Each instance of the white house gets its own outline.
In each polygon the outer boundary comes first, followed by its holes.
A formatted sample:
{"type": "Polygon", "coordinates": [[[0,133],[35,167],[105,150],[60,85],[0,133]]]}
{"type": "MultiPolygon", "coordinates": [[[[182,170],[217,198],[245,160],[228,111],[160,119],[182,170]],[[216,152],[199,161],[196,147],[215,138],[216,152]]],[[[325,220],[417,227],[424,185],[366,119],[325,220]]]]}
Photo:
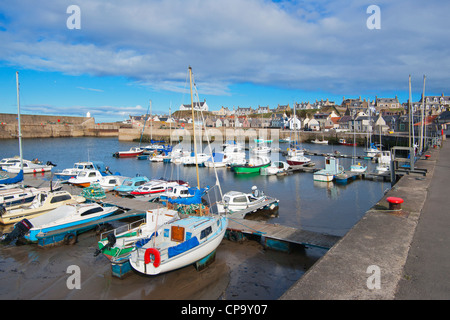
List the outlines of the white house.
{"type": "Polygon", "coordinates": [[[320,131],[320,125],[319,121],[313,118],[312,120],[311,118],[308,124],[308,128],[312,130],[313,131],[320,131]]]}
{"type": "MultiPolygon", "coordinates": [[[[206,98],[203,102],[193,102],[194,110],[199,111],[208,111],[209,109],[209,108],[206,102],[206,98]]],[[[179,109],[181,111],[191,110],[191,104],[182,104],[179,109]]]]}
{"type": "Polygon", "coordinates": [[[290,130],[300,130],[302,128],[301,125],[301,120],[296,117],[290,117],[288,121],[288,125],[290,130]]]}

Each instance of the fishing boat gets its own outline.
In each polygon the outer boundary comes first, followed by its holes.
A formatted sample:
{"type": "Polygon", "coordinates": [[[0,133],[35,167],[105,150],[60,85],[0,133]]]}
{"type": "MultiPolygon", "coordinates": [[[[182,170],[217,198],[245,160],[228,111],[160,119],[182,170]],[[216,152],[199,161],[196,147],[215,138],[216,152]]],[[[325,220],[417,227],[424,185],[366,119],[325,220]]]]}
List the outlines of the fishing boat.
{"type": "Polygon", "coordinates": [[[336,175],[340,174],[344,172],[343,167],[339,165],[339,162],[337,158],[331,156],[327,156],[325,159],[325,168],[314,173],[313,176],[314,181],[318,181],[329,182],[333,181],[336,175]]]}
{"type": "Polygon", "coordinates": [[[30,203],[12,206],[6,208],[0,205],[0,223],[5,224],[10,224],[18,222],[24,218],[33,218],[48,212],[60,206],[65,204],[80,203],[85,202],[85,198],[80,196],[74,196],[66,191],[58,191],[40,192],[30,203]]]}
{"type": "Polygon", "coordinates": [[[20,162],[17,162],[10,166],[6,167],[6,171],[12,173],[19,173],[22,169],[24,174],[46,172],[53,170],[51,169],[56,165],[52,164],[49,160],[46,164],[44,164],[36,159],[31,161],[27,160],[23,160],[23,170],[20,162]]]}
{"type": "Polygon", "coordinates": [[[217,207],[220,214],[228,213],[231,214],[239,211],[244,210],[251,206],[261,203],[267,200],[268,198],[262,190],[258,190],[257,186],[252,186],[252,193],[247,193],[239,191],[230,191],[224,194],[221,201],[217,202],[217,207]]]}
{"type": "Polygon", "coordinates": [[[68,180],[68,183],[74,186],[82,187],[84,188],[88,187],[92,184],[90,183],[98,182],[102,179],[104,175],[99,171],[95,169],[85,169],[87,170],[80,171],[77,175],[76,177],[73,177],[68,180]]]}
{"type": "Polygon", "coordinates": [[[270,164],[270,159],[267,157],[257,156],[255,157],[251,157],[245,164],[241,165],[233,165],[232,164],[231,169],[237,174],[261,173],[260,172],[261,169],[269,166],[270,164]]]}
{"type": "Polygon", "coordinates": [[[86,223],[104,218],[113,214],[119,209],[114,206],[102,206],[96,203],[81,203],[79,204],[66,204],[35,218],[28,219],[31,226],[30,231],[24,236],[28,241],[37,242],[38,240],[38,236],[45,236],[46,233],[80,225],[86,223]]]}
{"type": "Polygon", "coordinates": [[[117,192],[118,194],[123,196],[130,195],[131,192],[140,186],[148,182],[149,180],[147,177],[143,176],[138,176],[134,177],[126,178],[122,183],[122,184],[113,188],[113,192],[117,192]]]}
{"type": "Polygon", "coordinates": [[[124,259],[128,259],[130,254],[136,249],[136,245],[141,246],[149,241],[153,238],[155,230],[168,223],[180,218],[177,211],[163,207],[153,210],[147,210],[145,218],[115,229],[107,231],[100,236],[101,241],[98,241],[98,249],[95,253],[95,256],[101,253],[114,263],[124,259]]]}
{"type": "Polygon", "coordinates": [[[119,151],[113,154],[113,157],[120,158],[127,158],[136,157],[144,152],[144,149],[140,147],[132,147],[127,151],[119,151]]]}

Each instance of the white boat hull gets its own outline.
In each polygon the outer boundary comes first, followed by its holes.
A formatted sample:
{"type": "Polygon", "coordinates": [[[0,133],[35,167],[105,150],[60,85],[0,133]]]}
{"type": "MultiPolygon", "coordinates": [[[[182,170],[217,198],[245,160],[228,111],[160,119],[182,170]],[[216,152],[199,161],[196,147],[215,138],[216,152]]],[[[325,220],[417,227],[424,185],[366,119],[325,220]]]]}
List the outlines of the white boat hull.
{"type": "Polygon", "coordinates": [[[145,250],[141,249],[135,250],[131,255],[129,260],[132,268],[141,273],[149,275],[155,275],[167,272],[181,268],[197,262],[211,253],[219,246],[223,238],[227,228],[227,218],[221,218],[222,224],[220,232],[216,233],[213,238],[201,243],[197,246],[176,256],[166,260],[161,256],[161,263],[159,266],[155,267],[153,263],[145,263],[144,258],[145,250]]]}
{"type": "Polygon", "coordinates": [[[334,175],[330,174],[325,174],[327,173],[321,174],[316,174],[316,172],[313,176],[313,179],[316,181],[329,182],[333,181],[334,177],[334,175]]]}

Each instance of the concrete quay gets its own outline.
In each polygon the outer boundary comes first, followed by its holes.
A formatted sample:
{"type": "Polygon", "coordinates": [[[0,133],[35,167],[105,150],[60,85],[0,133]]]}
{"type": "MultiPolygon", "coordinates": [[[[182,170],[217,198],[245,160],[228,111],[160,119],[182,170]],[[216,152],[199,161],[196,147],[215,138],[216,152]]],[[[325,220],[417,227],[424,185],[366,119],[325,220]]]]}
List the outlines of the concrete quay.
{"type": "Polygon", "coordinates": [[[429,160],[424,157],[417,161],[415,167],[428,170],[426,176],[404,175],[385,196],[365,214],[363,218],[290,288],[279,299],[284,300],[383,300],[450,299],[450,279],[447,275],[450,265],[450,210],[450,197],[447,192],[450,175],[450,143],[444,140],[441,149],[428,149],[429,160]],[[403,199],[401,210],[389,210],[388,197],[398,197],[403,199]]]}

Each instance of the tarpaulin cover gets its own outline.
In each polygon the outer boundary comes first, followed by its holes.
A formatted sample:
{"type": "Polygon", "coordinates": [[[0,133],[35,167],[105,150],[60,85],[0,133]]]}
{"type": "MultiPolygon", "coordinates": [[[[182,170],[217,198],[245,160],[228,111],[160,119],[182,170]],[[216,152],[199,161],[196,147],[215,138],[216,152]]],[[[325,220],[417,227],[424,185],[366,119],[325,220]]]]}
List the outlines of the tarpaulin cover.
{"type": "MultiPolygon", "coordinates": [[[[142,248],[145,244],[149,242],[155,234],[155,232],[153,232],[150,237],[138,240],[135,244],[136,247],[138,248],[142,248]]],[[[158,234],[156,231],[156,236],[158,236],[158,234]]]]}
{"type": "Polygon", "coordinates": [[[0,179],[0,184],[12,184],[17,183],[23,180],[23,172],[21,169],[18,174],[14,177],[10,178],[0,179]]]}
{"type": "Polygon", "coordinates": [[[168,248],[168,257],[170,258],[177,255],[189,250],[199,245],[199,242],[196,236],[176,246],[168,248]]]}

